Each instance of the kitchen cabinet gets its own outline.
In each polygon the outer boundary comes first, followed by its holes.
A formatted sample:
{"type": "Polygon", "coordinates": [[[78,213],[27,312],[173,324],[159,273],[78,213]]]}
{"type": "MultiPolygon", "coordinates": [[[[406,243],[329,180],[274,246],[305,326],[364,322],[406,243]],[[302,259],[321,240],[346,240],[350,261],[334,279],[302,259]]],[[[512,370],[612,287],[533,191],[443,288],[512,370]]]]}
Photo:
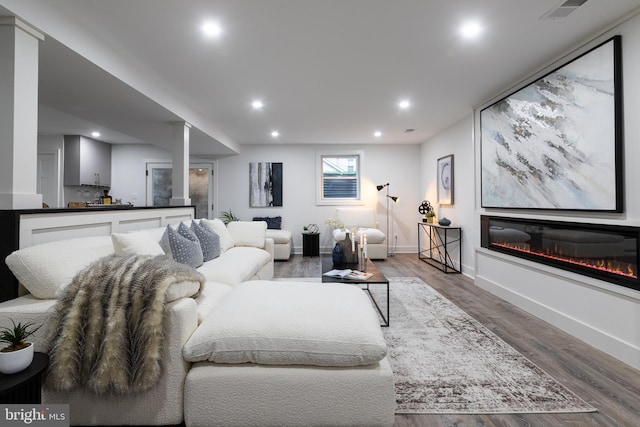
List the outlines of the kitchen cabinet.
{"type": "Polygon", "coordinates": [[[76,135],[64,135],[64,185],[86,185],[106,187],[110,187],[111,177],[111,145],[106,143],[82,136],[76,135]]]}

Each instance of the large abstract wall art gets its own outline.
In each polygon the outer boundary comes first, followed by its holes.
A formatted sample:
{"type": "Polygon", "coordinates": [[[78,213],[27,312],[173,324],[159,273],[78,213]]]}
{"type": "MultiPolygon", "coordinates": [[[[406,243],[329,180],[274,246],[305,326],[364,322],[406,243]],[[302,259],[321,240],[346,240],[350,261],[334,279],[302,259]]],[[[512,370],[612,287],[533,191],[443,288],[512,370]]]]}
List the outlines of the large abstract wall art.
{"type": "Polygon", "coordinates": [[[250,194],[250,207],[263,207],[282,206],[282,197],[283,163],[257,162],[251,162],[249,170],[250,194]]]}
{"type": "Polygon", "coordinates": [[[534,82],[480,111],[481,145],[481,193],[482,207],[492,208],[554,209],[622,212],[622,142],[621,43],[620,36],[615,36],[534,82]]]}

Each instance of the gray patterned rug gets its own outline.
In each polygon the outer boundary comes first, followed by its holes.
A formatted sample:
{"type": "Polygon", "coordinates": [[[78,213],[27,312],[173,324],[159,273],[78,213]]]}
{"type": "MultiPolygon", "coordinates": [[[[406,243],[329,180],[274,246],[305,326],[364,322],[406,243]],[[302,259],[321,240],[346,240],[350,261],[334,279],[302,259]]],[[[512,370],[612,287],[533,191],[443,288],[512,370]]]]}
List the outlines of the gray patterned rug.
{"type": "Polygon", "coordinates": [[[414,277],[390,278],[391,327],[383,329],[389,348],[389,355],[396,382],[397,413],[421,413],[426,414],[449,413],[530,413],[591,412],[596,410],[547,374],[498,337],[419,279],[414,277]]]}

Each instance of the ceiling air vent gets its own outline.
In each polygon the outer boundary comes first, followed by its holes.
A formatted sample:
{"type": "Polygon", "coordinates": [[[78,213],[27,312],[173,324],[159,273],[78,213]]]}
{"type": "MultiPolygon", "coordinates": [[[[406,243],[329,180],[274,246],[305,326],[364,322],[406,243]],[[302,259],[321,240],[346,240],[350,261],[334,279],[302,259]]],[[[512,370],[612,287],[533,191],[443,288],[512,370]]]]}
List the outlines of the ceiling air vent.
{"type": "Polygon", "coordinates": [[[576,9],[585,4],[588,0],[564,0],[544,14],[540,19],[547,19],[564,18],[573,13],[576,9]]]}

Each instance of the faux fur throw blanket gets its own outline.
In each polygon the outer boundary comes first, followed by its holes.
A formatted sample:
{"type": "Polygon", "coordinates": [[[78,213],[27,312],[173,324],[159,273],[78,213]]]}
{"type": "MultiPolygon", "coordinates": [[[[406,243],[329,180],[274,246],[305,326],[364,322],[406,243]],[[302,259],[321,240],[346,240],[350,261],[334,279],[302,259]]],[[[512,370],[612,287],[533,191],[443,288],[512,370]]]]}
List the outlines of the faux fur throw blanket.
{"type": "Polygon", "coordinates": [[[55,308],[49,343],[50,363],[46,378],[46,386],[59,391],[70,391],[82,386],[100,395],[138,393],[149,389],[158,383],[162,373],[165,306],[165,292],[171,284],[187,281],[199,282],[201,288],[205,278],[193,268],[176,262],[167,256],[122,256],[112,255],[100,259],[78,273],[64,290],[55,308]]]}

